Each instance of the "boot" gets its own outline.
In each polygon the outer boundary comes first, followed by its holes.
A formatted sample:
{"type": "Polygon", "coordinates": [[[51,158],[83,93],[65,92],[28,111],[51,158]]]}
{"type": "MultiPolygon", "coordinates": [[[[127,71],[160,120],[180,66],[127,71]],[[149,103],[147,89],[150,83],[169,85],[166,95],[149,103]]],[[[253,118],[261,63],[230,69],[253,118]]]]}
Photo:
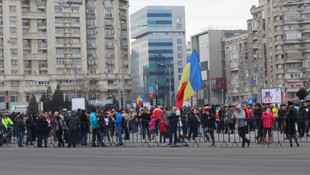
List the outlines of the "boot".
{"type": "Polygon", "coordinates": [[[262,139],[261,144],[265,144],[265,137],[262,137],[262,139]]]}
{"type": "Polygon", "coordinates": [[[152,139],[153,141],[155,139],[153,134],[152,139]]]}
{"type": "Polygon", "coordinates": [[[297,138],[295,137],[294,139],[297,146],[298,148],[299,146],[299,144],[297,138]]]}
{"type": "Polygon", "coordinates": [[[271,142],[271,137],[268,137],[268,143],[270,146],[271,142]]]}

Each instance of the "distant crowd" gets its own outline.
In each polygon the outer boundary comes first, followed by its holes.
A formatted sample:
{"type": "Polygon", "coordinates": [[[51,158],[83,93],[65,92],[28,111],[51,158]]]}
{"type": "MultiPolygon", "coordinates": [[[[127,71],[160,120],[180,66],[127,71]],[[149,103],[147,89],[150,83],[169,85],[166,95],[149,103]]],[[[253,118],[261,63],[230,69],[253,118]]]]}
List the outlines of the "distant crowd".
{"type": "Polygon", "coordinates": [[[159,143],[166,143],[167,139],[169,147],[181,143],[185,143],[189,140],[195,140],[200,136],[211,142],[210,147],[215,147],[215,133],[232,134],[237,131],[239,136],[242,140],[242,147],[250,147],[251,141],[247,138],[247,134],[252,131],[257,131],[255,138],[259,144],[272,144],[272,130],[277,131],[284,135],[289,140],[291,148],[293,139],[298,147],[297,130],[300,138],[309,136],[309,126],[310,106],[308,102],[297,104],[290,102],[286,105],[260,104],[240,106],[206,105],[203,107],[184,107],[180,110],[174,108],[167,108],[156,106],[152,108],[147,108],[123,110],[113,109],[109,111],[99,111],[95,109],[90,112],[84,110],[68,111],[64,109],[60,111],[43,113],[38,114],[6,113],[0,116],[0,147],[4,144],[13,144],[12,140],[16,138],[18,147],[30,146],[36,143],[35,147],[50,147],[49,139],[58,142],[55,146],[62,147],[75,147],[78,145],[82,146],[101,147],[111,146],[114,137],[118,147],[124,144],[123,140],[129,140],[131,134],[136,133],[147,143],[159,136],[159,143]]]}

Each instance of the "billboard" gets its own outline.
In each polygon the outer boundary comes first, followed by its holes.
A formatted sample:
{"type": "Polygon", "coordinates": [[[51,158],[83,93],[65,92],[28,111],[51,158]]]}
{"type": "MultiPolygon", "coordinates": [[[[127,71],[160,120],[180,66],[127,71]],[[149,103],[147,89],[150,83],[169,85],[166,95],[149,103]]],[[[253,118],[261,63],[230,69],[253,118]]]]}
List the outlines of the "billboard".
{"type": "Polygon", "coordinates": [[[86,110],[85,105],[85,98],[72,98],[72,110],[76,110],[80,108],[80,109],[85,110],[86,110]]]}
{"type": "Polygon", "coordinates": [[[71,5],[72,4],[82,5],[83,4],[83,0],[67,0],[67,4],[71,5]]]}
{"type": "Polygon", "coordinates": [[[282,103],[282,95],[281,88],[273,88],[269,89],[262,89],[262,103],[282,103]]]}

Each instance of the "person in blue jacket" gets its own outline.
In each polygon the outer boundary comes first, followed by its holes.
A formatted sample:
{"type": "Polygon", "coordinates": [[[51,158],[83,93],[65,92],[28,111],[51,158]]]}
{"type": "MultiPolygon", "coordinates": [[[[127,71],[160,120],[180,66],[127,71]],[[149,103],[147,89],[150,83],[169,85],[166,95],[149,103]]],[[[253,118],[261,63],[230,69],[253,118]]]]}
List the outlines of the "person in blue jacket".
{"type": "Polygon", "coordinates": [[[104,147],[105,146],[101,139],[99,131],[99,127],[98,120],[96,115],[97,111],[96,109],[93,109],[93,111],[90,116],[90,120],[92,132],[92,145],[93,147],[97,147],[96,143],[95,145],[96,137],[97,135],[97,138],[102,147],[104,147]]]}
{"type": "Polygon", "coordinates": [[[122,125],[121,127],[122,121],[122,115],[121,110],[117,110],[116,118],[115,120],[116,130],[119,140],[118,146],[119,145],[123,145],[122,140],[122,125]]]}

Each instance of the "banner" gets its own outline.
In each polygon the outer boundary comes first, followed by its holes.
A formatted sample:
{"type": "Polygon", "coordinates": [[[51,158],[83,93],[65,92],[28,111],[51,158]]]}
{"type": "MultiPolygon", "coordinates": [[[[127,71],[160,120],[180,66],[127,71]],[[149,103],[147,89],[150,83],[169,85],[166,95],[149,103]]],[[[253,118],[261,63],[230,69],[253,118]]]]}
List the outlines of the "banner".
{"type": "Polygon", "coordinates": [[[272,104],[278,103],[282,103],[282,93],[280,88],[273,88],[271,89],[262,89],[262,103],[274,103],[272,104]]]}

